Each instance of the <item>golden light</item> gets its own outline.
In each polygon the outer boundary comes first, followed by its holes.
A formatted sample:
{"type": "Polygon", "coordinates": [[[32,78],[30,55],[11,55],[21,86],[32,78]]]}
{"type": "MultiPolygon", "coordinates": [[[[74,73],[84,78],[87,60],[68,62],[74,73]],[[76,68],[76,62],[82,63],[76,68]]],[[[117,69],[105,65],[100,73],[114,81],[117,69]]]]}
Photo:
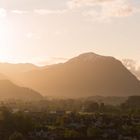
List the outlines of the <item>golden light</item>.
{"type": "Polygon", "coordinates": [[[0,61],[7,61],[5,60],[9,57],[6,55],[6,53],[8,50],[8,37],[9,39],[8,31],[8,27],[5,20],[0,20],[0,61]]]}

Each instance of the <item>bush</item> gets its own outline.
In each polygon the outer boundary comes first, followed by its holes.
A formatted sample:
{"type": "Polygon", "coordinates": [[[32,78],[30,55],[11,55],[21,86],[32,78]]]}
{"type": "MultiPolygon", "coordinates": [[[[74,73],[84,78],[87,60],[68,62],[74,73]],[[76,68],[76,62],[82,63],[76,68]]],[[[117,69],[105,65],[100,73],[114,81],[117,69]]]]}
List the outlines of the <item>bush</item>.
{"type": "Polygon", "coordinates": [[[13,133],[9,138],[9,140],[23,140],[23,135],[21,133],[17,132],[13,133]]]}

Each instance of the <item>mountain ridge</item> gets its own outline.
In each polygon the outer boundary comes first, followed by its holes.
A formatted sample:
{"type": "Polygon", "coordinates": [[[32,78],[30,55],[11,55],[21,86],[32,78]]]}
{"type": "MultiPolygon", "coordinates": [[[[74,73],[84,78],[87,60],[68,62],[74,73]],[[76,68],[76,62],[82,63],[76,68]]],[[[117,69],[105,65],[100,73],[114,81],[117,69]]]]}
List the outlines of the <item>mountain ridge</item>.
{"type": "Polygon", "coordinates": [[[102,95],[108,96],[111,95],[124,95],[126,96],[131,95],[140,94],[140,83],[136,77],[129,71],[128,71],[120,61],[113,57],[109,56],[103,56],[93,53],[89,52],[91,53],[85,53],[71,59],[64,63],[53,65],[52,67],[50,66],[44,69],[36,70],[35,70],[31,72],[24,73],[24,76],[22,76],[21,80],[25,85],[30,87],[46,95],[50,95],[71,96],[81,96],[102,95]]]}
{"type": "Polygon", "coordinates": [[[0,100],[13,100],[11,99],[19,100],[30,101],[41,100],[42,98],[42,96],[37,92],[29,88],[23,87],[18,86],[12,82],[6,79],[4,80],[0,80],[0,100]]]}

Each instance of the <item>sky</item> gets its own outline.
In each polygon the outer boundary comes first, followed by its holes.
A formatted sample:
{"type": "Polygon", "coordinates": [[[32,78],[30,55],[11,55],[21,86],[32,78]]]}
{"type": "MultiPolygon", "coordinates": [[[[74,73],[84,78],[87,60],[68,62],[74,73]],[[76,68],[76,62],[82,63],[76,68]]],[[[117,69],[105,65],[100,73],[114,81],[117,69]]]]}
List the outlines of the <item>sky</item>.
{"type": "Polygon", "coordinates": [[[48,64],[55,63],[61,61],[65,61],[69,58],[73,57],[79,54],[86,52],[93,52],[98,54],[105,55],[113,56],[120,59],[126,58],[130,58],[139,61],[140,59],[140,0],[0,0],[0,62],[26,62],[38,64],[48,64]]]}

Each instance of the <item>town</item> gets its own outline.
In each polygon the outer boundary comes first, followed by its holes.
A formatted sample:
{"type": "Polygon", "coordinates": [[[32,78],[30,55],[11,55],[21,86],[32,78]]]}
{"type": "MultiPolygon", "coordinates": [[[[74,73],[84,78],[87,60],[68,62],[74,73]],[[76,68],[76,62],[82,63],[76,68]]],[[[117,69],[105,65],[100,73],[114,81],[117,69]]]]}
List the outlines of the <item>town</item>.
{"type": "Polygon", "coordinates": [[[139,96],[129,97],[126,102],[115,106],[111,105],[107,105],[103,103],[98,103],[91,101],[71,100],[45,100],[37,102],[29,102],[13,101],[1,102],[0,113],[0,138],[3,140],[94,140],[140,140],[140,98],[139,96]]]}

